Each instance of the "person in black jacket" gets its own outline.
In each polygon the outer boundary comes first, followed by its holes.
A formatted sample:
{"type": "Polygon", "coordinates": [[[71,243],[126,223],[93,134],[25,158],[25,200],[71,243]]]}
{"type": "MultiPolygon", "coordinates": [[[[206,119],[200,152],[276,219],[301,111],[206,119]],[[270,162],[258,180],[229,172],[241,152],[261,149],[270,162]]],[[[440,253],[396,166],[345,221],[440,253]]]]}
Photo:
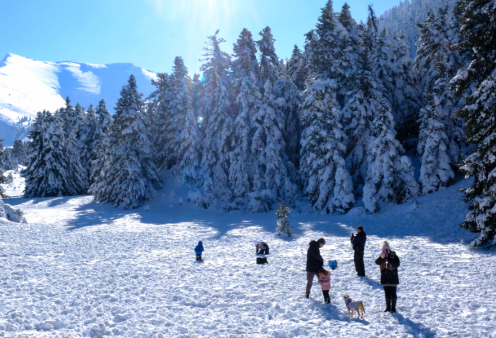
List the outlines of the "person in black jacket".
{"type": "Polygon", "coordinates": [[[375,261],[377,265],[380,265],[381,279],[381,284],[383,287],[385,292],[386,306],[386,310],[383,312],[396,312],[396,305],[397,297],[396,290],[399,283],[398,270],[396,269],[400,266],[400,262],[399,258],[394,251],[391,250],[387,241],[384,241],[381,254],[375,261]]]}
{"type": "Polygon", "coordinates": [[[309,298],[310,293],[314,277],[317,276],[318,278],[319,271],[323,266],[323,259],[320,253],[320,248],[325,245],[325,238],[321,238],[316,241],[312,240],[309,244],[307,255],[306,269],[307,273],[306,298],[309,298]]]}
{"type": "Polygon", "coordinates": [[[351,238],[351,242],[353,246],[354,254],[354,258],[355,268],[358,276],[365,276],[364,258],[364,249],[366,241],[366,234],[363,230],[363,226],[358,226],[357,229],[358,232],[356,236],[352,233],[351,238]]]}

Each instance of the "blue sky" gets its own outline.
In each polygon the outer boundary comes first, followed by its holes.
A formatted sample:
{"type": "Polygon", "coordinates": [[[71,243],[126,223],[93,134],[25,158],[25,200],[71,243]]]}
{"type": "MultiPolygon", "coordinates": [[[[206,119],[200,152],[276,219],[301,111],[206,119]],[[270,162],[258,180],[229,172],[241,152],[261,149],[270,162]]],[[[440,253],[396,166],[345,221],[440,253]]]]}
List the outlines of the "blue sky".
{"type": "MultiPolygon", "coordinates": [[[[232,53],[232,45],[243,28],[249,29],[257,40],[260,31],[266,26],[270,26],[276,41],[276,53],[283,58],[289,57],[295,43],[302,47],[304,40],[303,34],[314,28],[325,0],[118,0],[0,0],[1,17],[0,22],[0,59],[8,52],[44,61],[71,61],[101,64],[120,62],[130,62],[149,70],[157,72],[169,72],[175,56],[179,55],[184,58],[190,73],[198,72],[203,47],[207,37],[220,28],[220,36],[226,40],[222,47],[225,52],[232,53]]],[[[400,2],[400,0],[348,0],[353,17],[358,21],[367,19],[367,4],[372,3],[378,15],[400,2]]],[[[345,0],[334,0],[334,10],[340,10],[345,0]]]]}

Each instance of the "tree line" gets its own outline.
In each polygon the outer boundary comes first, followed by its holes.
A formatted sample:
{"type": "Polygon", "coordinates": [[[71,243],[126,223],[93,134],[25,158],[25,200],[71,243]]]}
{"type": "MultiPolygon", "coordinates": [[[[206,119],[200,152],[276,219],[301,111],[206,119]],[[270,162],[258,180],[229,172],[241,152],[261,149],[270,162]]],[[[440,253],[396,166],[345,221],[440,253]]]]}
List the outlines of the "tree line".
{"type": "Polygon", "coordinates": [[[370,5],[366,23],[354,21],[347,3],[337,12],[328,0],[314,29],[307,33],[303,51],[296,45],[289,60],[281,60],[276,53],[271,28],[263,28],[257,40],[244,28],[233,47],[232,56],[221,49],[224,42],[218,31],[207,39],[204,49],[201,72],[190,77],[181,57],[176,57],[170,74],[160,73],[153,82],[156,89],[146,100],[139,92],[133,75],[123,88],[112,117],[104,100],[86,112],[79,104],[73,107],[67,98],[66,106],[54,112],[38,112],[29,135],[28,162],[23,174],[26,179],[25,197],[93,194],[96,201],[126,208],[137,208],[163,185],[158,173],[169,169],[183,185],[200,188],[203,193],[196,202],[205,209],[214,206],[229,210],[269,211],[281,201],[292,207],[301,198],[308,199],[317,213],[347,212],[361,195],[367,212],[377,212],[381,201],[403,203],[419,195],[431,193],[449,184],[458,166],[475,179],[473,187],[465,192],[470,209],[463,226],[482,235],[473,245],[484,245],[494,238],[495,229],[492,209],[496,200],[494,189],[494,142],[496,30],[494,1],[460,0],[453,8],[445,7],[429,11],[426,20],[419,24],[415,59],[410,58],[411,49],[402,33],[379,28],[379,21],[370,5]],[[411,158],[419,158],[420,170],[417,182],[411,158]]]}

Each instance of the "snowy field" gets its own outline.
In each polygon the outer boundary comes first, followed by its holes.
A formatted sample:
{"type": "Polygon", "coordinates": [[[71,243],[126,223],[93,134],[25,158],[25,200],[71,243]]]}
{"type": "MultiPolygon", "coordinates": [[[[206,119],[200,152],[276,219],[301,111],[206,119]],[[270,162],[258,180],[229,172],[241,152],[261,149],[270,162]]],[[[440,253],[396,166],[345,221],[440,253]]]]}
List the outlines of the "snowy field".
{"type": "Polygon", "coordinates": [[[496,337],[495,251],[469,249],[467,244],[476,236],[457,227],[467,210],[457,189],[469,186],[469,182],[461,181],[449,188],[418,199],[419,205],[415,211],[410,203],[402,206],[384,205],[378,215],[364,215],[358,207],[345,216],[318,216],[293,213],[289,220],[295,227],[295,235],[289,239],[274,236],[275,218],[274,214],[223,213],[201,209],[188,202],[181,206],[176,202],[181,195],[186,201],[186,193],[175,187],[176,198],[170,198],[170,186],[160,190],[157,198],[149,203],[150,210],[123,211],[107,205],[91,204],[91,197],[72,197],[27,199],[17,198],[4,201],[25,210],[28,224],[21,224],[0,220],[0,337],[91,337],[114,336],[137,337],[483,337],[496,337]],[[328,243],[321,251],[325,260],[337,259],[339,266],[332,274],[331,305],[324,305],[320,287],[315,280],[310,299],[304,298],[306,252],[309,240],[325,237],[328,243]],[[385,306],[379,271],[374,262],[385,238],[401,259],[397,314],[382,313],[385,306]],[[368,235],[365,257],[367,278],[356,277],[349,237],[361,223],[368,235]],[[364,302],[366,312],[363,320],[349,319],[342,296],[347,294],[364,302]],[[255,265],[253,240],[266,240],[270,246],[269,265],[255,265]],[[205,241],[205,263],[195,263],[193,249],[199,239],[205,241]]]}

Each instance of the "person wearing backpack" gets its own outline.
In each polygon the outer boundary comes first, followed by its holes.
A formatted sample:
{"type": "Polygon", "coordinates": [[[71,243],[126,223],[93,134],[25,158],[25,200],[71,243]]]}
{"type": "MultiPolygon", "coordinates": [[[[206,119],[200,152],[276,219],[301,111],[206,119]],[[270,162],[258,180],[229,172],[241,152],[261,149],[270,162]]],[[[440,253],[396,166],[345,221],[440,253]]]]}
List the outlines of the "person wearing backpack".
{"type": "Polygon", "coordinates": [[[381,284],[383,287],[385,294],[386,306],[386,310],[383,312],[396,312],[396,307],[397,295],[396,290],[399,283],[398,271],[397,269],[400,265],[400,260],[394,251],[391,251],[390,247],[387,241],[383,242],[382,250],[380,256],[376,259],[375,263],[380,266],[381,278],[381,284]]]}
{"type": "Polygon", "coordinates": [[[202,262],[204,261],[201,256],[202,256],[202,253],[204,250],[203,246],[202,241],[199,241],[197,246],[196,246],[194,250],[195,250],[196,256],[196,261],[200,261],[202,262]]]}
{"type": "Polygon", "coordinates": [[[314,277],[316,276],[318,277],[319,272],[323,267],[324,260],[320,254],[320,250],[325,244],[325,239],[320,237],[317,241],[313,240],[309,243],[309,247],[307,253],[306,271],[307,273],[306,298],[309,298],[310,293],[313,282],[314,277]]]}

